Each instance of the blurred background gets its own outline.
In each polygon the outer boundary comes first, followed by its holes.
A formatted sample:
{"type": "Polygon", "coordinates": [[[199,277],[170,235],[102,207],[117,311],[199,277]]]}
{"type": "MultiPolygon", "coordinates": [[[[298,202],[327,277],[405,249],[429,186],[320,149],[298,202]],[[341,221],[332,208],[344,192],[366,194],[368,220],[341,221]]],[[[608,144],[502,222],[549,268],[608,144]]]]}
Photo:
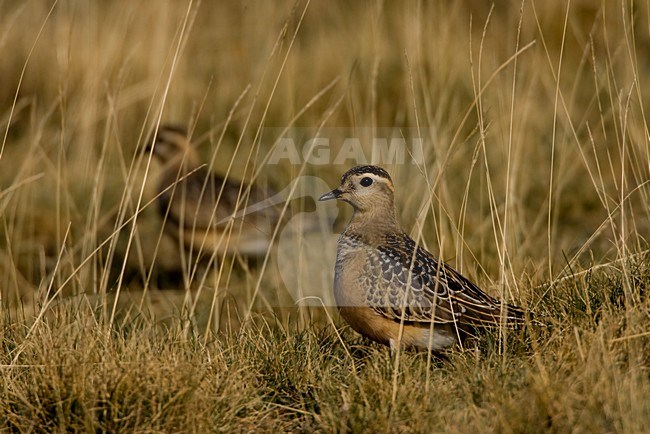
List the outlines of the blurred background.
{"type": "MultiPolygon", "coordinates": [[[[622,261],[646,250],[650,174],[647,78],[650,58],[648,6],[644,3],[577,0],[570,2],[459,1],[455,2],[183,2],[162,0],[99,2],[0,2],[0,82],[0,286],[3,306],[22,306],[82,294],[97,298],[108,313],[119,303],[146,309],[155,317],[186,317],[203,327],[226,327],[254,312],[287,321],[295,309],[305,322],[321,318],[314,308],[300,308],[286,283],[292,257],[244,258],[239,255],[184,263],[182,247],[162,231],[164,222],[153,201],[157,193],[156,164],[143,150],[156,126],[170,123],[188,128],[204,162],[214,161],[212,171],[282,190],[304,175],[334,189],[344,171],[361,162],[351,159],[323,164],[285,159],[266,164],[286,131],[300,131],[302,141],[328,131],[356,139],[370,156],[374,132],[394,129],[422,139],[422,159],[416,164],[384,164],[396,183],[396,206],[404,229],[420,239],[425,246],[494,295],[502,294],[523,306],[534,307],[544,298],[544,287],[568,276],[622,261]]],[[[306,261],[307,276],[292,285],[311,285],[316,294],[330,295],[335,238],[352,211],[344,205],[330,205],[320,234],[332,244],[295,237],[295,252],[318,250],[317,258],[306,261]]],[[[332,140],[332,156],[340,150],[341,140],[332,140]]]]}

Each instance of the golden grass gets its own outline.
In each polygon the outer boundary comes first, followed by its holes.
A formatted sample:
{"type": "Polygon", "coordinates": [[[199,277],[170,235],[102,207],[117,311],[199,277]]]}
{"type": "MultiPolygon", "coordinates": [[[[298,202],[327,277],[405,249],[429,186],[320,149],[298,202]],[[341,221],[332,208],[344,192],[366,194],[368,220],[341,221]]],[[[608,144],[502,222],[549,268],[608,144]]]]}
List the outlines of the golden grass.
{"type": "MultiPolygon", "coordinates": [[[[276,2],[60,2],[0,2],[0,78],[0,251],[1,341],[0,424],[6,431],[173,431],[326,430],[486,432],[643,432],[650,422],[650,317],[648,256],[650,152],[646,113],[650,12],[649,5],[626,1],[510,2],[493,5],[477,1],[388,3],[276,2]],[[385,126],[425,138],[422,165],[386,164],[396,182],[398,207],[405,229],[489,292],[534,310],[539,322],[501,342],[493,335],[439,360],[422,353],[404,353],[397,360],[384,348],[368,343],[342,327],[335,310],[296,306],[274,256],[253,262],[235,258],[183,262],[178,247],[164,235],[154,200],[156,167],[140,150],[159,121],[189,125],[205,159],[217,171],[282,189],[301,176],[315,176],[331,187],[354,161],[336,165],[264,164],[279,134],[286,129],[311,139],[319,132],[360,137],[369,156],[369,135],[385,126]]],[[[327,274],[313,281],[316,293],[329,294],[327,274]]],[[[350,210],[340,207],[343,222],[350,210]]]]}

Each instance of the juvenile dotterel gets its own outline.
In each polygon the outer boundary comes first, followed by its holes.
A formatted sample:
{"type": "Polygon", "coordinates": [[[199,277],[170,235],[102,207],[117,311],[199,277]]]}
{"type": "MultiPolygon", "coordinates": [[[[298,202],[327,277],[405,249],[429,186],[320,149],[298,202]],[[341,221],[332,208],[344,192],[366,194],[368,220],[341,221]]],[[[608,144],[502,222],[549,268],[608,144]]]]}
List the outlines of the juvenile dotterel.
{"type": "Polygon", "coordinates": [[[225,178],[209,171],[202,165],[198,154],[184,129],[172,126],[161,126],[154,139],[150,141],[146,151],[151,151],[163,165],[159,186],[160,195],[158,199],[159,211],[165,222],[165,230],[179,242],[186,250],[209,255],[214,252],[220,255],[234,252],[246,256],[258,256],[266,253],[270,245],[273,229],[280,219],[280,208],[269,203],[268,198],[274,195],[272,191],[238,181],[225,178]]]}
{"type": "Polygon", "coordinates": [[[518,325],[523,322],[524,311],[512,305],[504,304],[488,295],[452,268],[419,246],[399,227],[394,206],[394,188],[390,175],[378,166],[358,166],[343,174],[340,187],[320,197],[321,201],[338,199],[349,203],[354,208],[353,216],[338,241],[334,285],[334,295],[341,314],[354,330],[371,339],[394,348],[400,340],[403,346],[440,350],[455,344],[478,328],[518,325]]]}

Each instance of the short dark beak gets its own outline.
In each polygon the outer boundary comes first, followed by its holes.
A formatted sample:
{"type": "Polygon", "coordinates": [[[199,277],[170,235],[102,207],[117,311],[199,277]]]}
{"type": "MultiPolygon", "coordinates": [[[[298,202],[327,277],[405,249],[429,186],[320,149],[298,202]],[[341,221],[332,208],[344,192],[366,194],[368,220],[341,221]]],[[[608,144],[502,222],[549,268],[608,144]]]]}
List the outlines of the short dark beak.
{"type": "Polygon", "coordinates": [[[338,189],[335,189],[321,196],[318,200],[321,201],[325,201],[329,200],[336,199],[340,196],[342,192],[338,189]]]}

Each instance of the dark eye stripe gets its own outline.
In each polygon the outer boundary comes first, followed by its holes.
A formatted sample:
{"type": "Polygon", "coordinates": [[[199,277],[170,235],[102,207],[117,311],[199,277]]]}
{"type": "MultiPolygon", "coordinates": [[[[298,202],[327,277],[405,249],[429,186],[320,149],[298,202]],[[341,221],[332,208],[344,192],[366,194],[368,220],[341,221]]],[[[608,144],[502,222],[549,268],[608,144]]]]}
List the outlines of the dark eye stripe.
{"type": "Polygon", "coordinates": [[[365,177],[361,179],[360,183],[363,187],[367,187],[371,185],[373,182],[373,180],[372,179],[368,177],[365,177]]]}

